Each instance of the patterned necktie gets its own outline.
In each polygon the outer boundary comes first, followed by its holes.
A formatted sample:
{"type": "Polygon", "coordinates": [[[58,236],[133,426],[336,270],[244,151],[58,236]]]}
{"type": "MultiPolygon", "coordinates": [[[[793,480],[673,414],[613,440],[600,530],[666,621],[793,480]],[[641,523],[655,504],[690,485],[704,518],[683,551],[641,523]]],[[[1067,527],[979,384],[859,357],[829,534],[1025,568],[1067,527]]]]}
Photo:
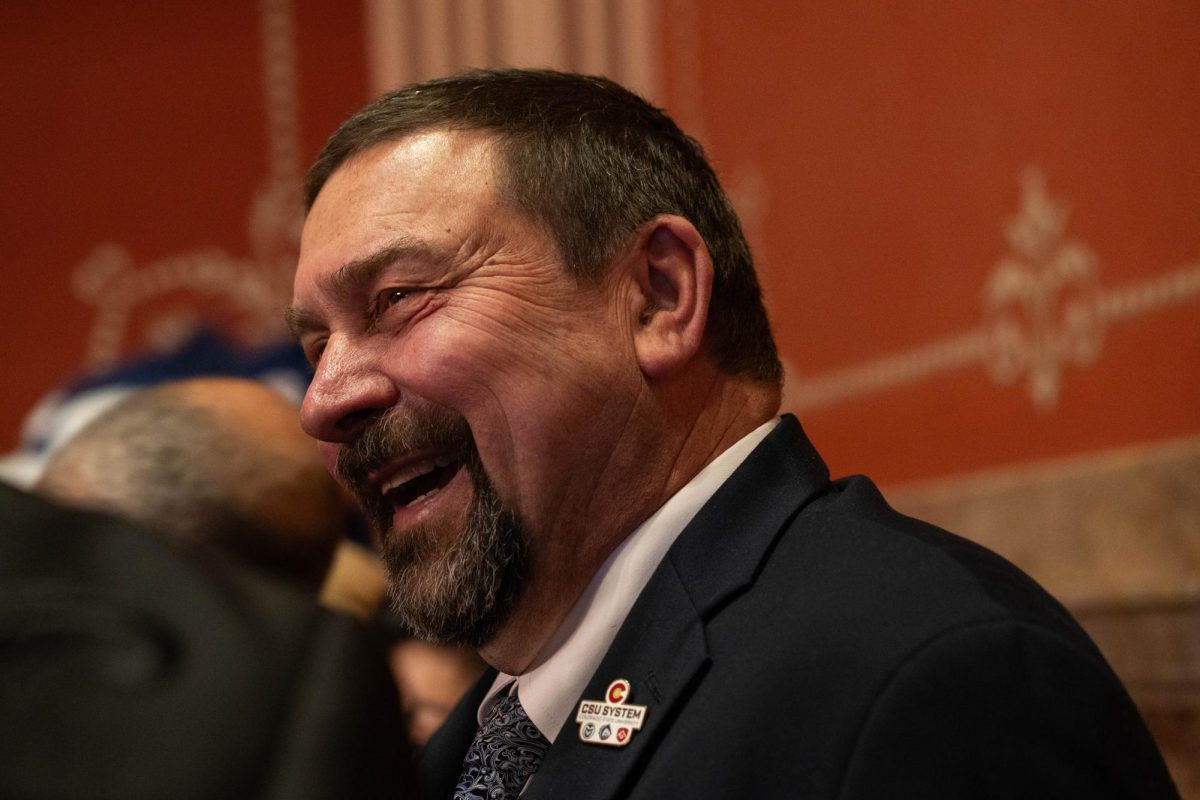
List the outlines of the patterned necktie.
{"type": "Polygon", "coordinates": [[[502,697],[493,705],[464,758],[463,770],[454,794],[454,800],[516,800],[529,777],[537,770],[550,743],[529,719],[514,691],[502,697]]]}

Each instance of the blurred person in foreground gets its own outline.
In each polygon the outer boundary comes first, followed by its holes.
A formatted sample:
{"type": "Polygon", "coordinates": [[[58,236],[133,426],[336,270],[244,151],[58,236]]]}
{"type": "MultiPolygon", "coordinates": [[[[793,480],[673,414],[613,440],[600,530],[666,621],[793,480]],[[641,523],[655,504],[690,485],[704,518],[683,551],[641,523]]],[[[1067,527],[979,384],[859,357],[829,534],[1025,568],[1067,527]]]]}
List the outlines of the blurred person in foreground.
{"type": "Polygon", "coordinates": [[[300,429],[296,407],[274,390],[249,379],[216,377],[169,382],[133,393],[85,425],[52,454],[34,489],[39,493],[69,504],[120,514],[180,541],[208,543],[277,578],[285,579],[314,596],[322,586],[337,547],[346,532],[346,506],[339,489],[322,466],[309,438],[300,429]]]}
{"type": "Polygon", "coordinates": [[[0,776],[0,797],[134,800],[240,798],[263,800],[332,800],[346,797],[397,800],[412,796],[412,766],[403,731],[396,690],[373,637],[353,619],[321,609],[310,594],[196,543],[182,542],[121,517],[65,506],[0,484],[0,776]]]}
{"type": "Polygon", "coordinates": [[[485,665],[472,648],[462,646],[433,643],[416,638],[397,621],[389,609],[383,608],[376,619],[377,627],[388,643],[387,661],[400,693],[402,710],[409,739],[418,748],[424,746],[483,672],[485,665]]]}
{"type": "Polygon", "coordinates": [[[429,640],[474,646],[491,668],[428,744],[420,763],[427,798],[585,798],[1175,797],[1161,758],[1129,697],[1094,645],[1056,601],[1014,567],[979,546],[893,511],[864,476],[833,481],[794,416],[780,414],[781,369],[749,251],[730,205],[700,147],[659,110],[607,80],[542,71],[499,70],[447,77],[384,95],[351,118],[331,137],[308,176],[308,212],[288,320],[315,370],[301,411],[304,427],[321,445],[328,466],[357,496],[380,531],[396,609],[407,626],[429,640]]]}
{"type": "MultiPolygon", "coordinates": [[[[312,441],[300,428],[297,409],[276,391],[250,379],[215,377],[169,382],[133,393],[89,423],[53,453],[36,487],[41,493],[72,504],[121,514],[180,541],[210,544],[263,571],[318,596],[325,606],[369,622],[374,621],[385,582],[377,558],[344,536],[347,507],[340,489],[321,463],[312,441]]],[[[473,651],[422,643],[391,630],[384,637],[383,655],[400,691],[400,707],[411,743],[421,746],[479,675],[478,660],[473,651]]]]}

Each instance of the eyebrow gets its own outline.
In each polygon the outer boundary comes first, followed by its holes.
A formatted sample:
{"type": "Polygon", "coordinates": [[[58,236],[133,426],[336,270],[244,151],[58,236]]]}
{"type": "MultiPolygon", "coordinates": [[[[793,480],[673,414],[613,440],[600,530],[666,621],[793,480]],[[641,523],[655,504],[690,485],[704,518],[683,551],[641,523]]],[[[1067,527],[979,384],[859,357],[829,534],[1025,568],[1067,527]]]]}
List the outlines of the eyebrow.
{"type": "MultiPolygon", "coordinates": [[[[319,280],[320,287],[332,297],[335,303],[344,304],[376,280],[382,272],[399,261],[419,262],[426,264],[443,263],[446,255],[425,241],[406,237],[394,241],[367,256],[346,263],[329,275],[319,280]]],[[[325,324],[312,313],[293,306],[287,308],[283,315],[284,321],[294,338],[299,339],[304,333],[325,328],[325,324]]]]}
{"type": "Polygon", "coordinates": [[[324,328],[324,324],[310,313],[292,306],[288,306],[283,313],[283,321],[294,339],[299,341],[305,333],[324,328]]]}

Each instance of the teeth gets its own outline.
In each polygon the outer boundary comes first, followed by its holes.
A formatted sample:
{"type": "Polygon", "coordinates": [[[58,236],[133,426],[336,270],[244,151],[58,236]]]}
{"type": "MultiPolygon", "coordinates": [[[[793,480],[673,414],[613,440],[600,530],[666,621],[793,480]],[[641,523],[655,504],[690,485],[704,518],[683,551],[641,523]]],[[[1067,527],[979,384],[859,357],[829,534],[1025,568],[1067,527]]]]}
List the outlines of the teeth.
{"type": "Polygon", "coordinates": [[[417,462],[402,469],[381,486],[381,493],[385,494],[407,482],[423,475],[427,474],[440,467],[448,466],[451,462],[449,458],[439,456],[433,459],[417,462]]]}

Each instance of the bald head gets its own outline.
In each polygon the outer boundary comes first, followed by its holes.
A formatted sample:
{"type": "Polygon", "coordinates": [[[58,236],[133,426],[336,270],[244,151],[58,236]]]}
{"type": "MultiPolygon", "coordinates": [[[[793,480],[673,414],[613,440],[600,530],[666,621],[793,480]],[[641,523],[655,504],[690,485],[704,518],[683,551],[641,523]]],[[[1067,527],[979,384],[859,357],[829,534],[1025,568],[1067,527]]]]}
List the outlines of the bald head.
{"type": "Polygon", "coordinates": [[[169,383],[138,392],[92,421],[52,456],[36,489],[64,502],[121,514],[178,539],[211,543],[276,574],[295,580],[314,590],[320,585],[344,526],[344,508],[338,489],[322,465],[313,443],[299,428],[297,409],[277,393],[257,383],[242,379],[208,378],[169,383]]]}

